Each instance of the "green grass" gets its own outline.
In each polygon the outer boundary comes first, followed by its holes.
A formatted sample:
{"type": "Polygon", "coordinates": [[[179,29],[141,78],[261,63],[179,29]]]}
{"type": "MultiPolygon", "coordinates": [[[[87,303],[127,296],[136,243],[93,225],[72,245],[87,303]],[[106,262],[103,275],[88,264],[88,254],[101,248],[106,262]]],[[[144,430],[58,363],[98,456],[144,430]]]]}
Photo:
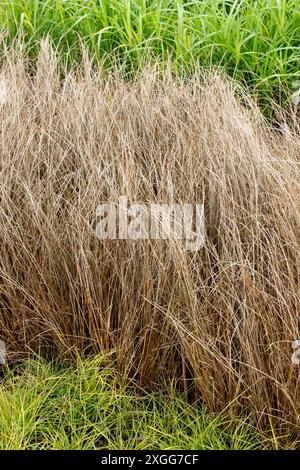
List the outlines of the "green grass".
{"type": "Polygon", "coordinates": [[[292,82],[300,76],[299,64],[300,54],[300,3],[296,0],[162,0],[2,0],[0,6],[0,22],[3,32],[4,41],[8,46],[21,32],[29,53],[34,57],[37,52],[40,40],[48,35],[68,63],[80,60],[83,43],[97,60],[104,60],[108,66],[117,60],[130,70],[144,67],[146,63],[154,60],[164,64],[171,59],[175,69],[189,71],[198,63],[202,66],[221,65],[234,77],[248,83],[253,93],[277,99],[291,87],[292,82]]]}
{"type": "Polygon", "coordinates": [[[116,372],[104,362],[103,356],[87,360],[78,360],[76,366],[58,366],[37,360],[28,360],[13,372],[7,370],[5,376],[0,383],[0,449],[176,449],[259,449],[275,446],[260,436],[250,424],[229,420],[222,416],[208,416],[199,402],[189,406],[181,395],[171,386],[162,393],[148,393],[140,391],[135,387],[122,385],[116,372]]]}

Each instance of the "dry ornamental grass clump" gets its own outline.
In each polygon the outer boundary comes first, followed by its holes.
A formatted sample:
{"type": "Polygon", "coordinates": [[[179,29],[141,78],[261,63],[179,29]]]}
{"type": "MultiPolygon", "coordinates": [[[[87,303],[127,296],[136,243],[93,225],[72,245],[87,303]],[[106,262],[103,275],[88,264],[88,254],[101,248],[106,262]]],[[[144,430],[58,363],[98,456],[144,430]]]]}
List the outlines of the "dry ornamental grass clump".
{"type": "Polygon", "coordinates": [[[233,416],[246,410],[264,421],[273,416],[283,424],[297,424],[299,412],[299,367],[292,362],[292,342],[299,338],[300,291],[299,286],[299,227],[300,213],[299,168],[300,134],[295,121],[293,130],[286,127],[284,134],[270,128],[252,102],[235,89],[235,85],[218,75],[197,75],[185,82],[166,73],[163,77],[148,69],[129,83],[112,73],[100,80],[86,61],[81,72],[68,73],[62,82],[57,76],[55,58],[44,42],[35,75],[27,74],[22,60],[8,57],[0,74],[7,84],[7,100],[0,108],[0,169],[1,199],[0,222],[0,339],[4,340],[8,355],[33,351],[48,357],[60,354],[72,358],[80,351],[95,353],[113,349],[119,371],[133,375],[144,385],[153,387],[161,381],[175,378],[194,388],[211,412],[227,407],[233,416]],[[178,240],[99,240],[96,235],[96,208],[101,202],[118,200],[119,195],[127,195],[130,201],[169,203],[175,202],[188,203],[205,202],[205,246],[197,252],[187,252],[178,240]]]}

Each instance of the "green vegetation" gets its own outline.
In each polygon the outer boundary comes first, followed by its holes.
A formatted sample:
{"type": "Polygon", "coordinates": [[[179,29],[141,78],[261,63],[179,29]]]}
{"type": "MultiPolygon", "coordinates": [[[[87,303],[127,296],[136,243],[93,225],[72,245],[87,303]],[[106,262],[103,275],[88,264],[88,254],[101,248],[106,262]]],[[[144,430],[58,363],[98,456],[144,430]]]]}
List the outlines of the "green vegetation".
{"type": "Polygon", "coordinates": [[[254,93],[278,99],[299,76],[300,44],[300,3],[296,0],[205,0],[201,1],[167,0],[2,0],[0,7],[0,23],[2,27],[4,44],[9,45],[21,33],[30,56],[36,56],[40,40],[48,35],[68,63],[79,60],[83,43],[97,60],[104,60],[108,66],[117,61],[128,69],[141,68],[152,59],[163,64],[170,59],[176,68],[191,70],[196,63],[202,66],[221,65],[234,77],[248,83],[254,93]]]}
{"type": "Polygon", "coordinates": [[[103,367],[106,361],[100,356],[93,359],[78,360],[76,366],[59,366],[35,360],[29,360],[16,370],[7,372],[8,376],[0,382],[0,449],[167,449],[257,449],[277,446],[261,437],[248,423],[227,420],[222,416],[208,417],[200,404],[188,405],[185,400],[174,391],[174,387],[169,387],[167,393],[143,393],[136,387],[122,385],[116,371],[107,366],[103,367]]]}

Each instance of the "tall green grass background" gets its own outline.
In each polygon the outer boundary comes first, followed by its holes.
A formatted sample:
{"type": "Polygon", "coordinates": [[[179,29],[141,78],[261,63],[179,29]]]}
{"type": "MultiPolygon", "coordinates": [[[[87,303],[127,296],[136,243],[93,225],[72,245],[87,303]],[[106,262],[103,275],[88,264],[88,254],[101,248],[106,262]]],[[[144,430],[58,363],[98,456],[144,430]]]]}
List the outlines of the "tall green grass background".
{"type": "Polygon", "coordinates": [[[180,70],[188,73],[193,70],[196,64],[204,67],[221,66],[232,76],[248,84],[253,94],[278,100],[289,90],[294,80],[300,77],[300,3],[296,0],[147,0],[2,0],[0,4],[0,20],[2,35],[2,47],[11,45],[18,36],[22,36],[29,56],[35,58],[40,40],[48,35],[68,65],[73,64],[80,60],[84,44],[96,61],[103,61],[108,67],[117,62],[129,70],[141,69],[148,63],[155,61],[163,65],[170,61],[175,71],[180,70]]]}

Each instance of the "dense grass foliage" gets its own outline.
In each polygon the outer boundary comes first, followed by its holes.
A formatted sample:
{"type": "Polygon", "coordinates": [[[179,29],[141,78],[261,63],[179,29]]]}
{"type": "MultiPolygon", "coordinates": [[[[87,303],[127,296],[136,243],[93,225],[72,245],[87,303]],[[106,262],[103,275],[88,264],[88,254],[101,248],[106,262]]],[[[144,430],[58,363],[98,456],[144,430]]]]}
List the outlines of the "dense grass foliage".
{"type": "Polygon", "coordinates": [[[227,406],[232,416],[239,416],[241,410],[258,418],[261,425],[280,424],[283,430],[299,429],[299,365],[292,362],[292,343],[299,338],[299,256],[300,180],[299,176],[300,130],[296,112],[286,123],[282,117],[280,131],[270,127],[247,95],[218,75],[196,76],[184,80],[146,70],[129,83],[111,72],[105,79],[85,61],[84,66],[59,81],[55,56],[44,41],[35,74],[28,75],[21,57],[6,60],[0,75],[7,84],[7,95],[0,107],[0,186],[1,200],[0,223],[0,339],[5,341],[9,357],[34,351],[46,357],[74,357],[78,352],[96,353],[114,349],[118,371],[134,376],[144,387],[155,388],[163,381],[176,380],[191,386],[210,412],[221,411],[227,406]],[[205,244],[199,251],[187,252],[182,241],[170,240],[98,240],[95,230],[99,221],[95,211],[101,202],[118,202],[119,195],[126,195],[130,203],[205,203],[205,244]]]}
{"type": "Polygon", "coordinates": [[[0,21],[4,43],[11,44],[16,36],[21,33],[30,54],[35,57],[40,39],[49,35],[68,63],[80,58],[83,43],[98,60],[104,59],[108,66],[117,60],[127,70],[142,68],[148,61],[155,60],[163,64],[170,59],[177,69],[191,70],[196,62],[202,66],[221,65],[232,75],[248,83],[255,93],[277,99],[290,87],[292,82],[299,76],[300,5],[298,0],[172,0],[2,0],[0,6],[0,21]]]}
{"type": "Polygon", "coordinates": [[[135,386],[123,385],[116,371],[108,366],[108,358],[97,357],[91,360],[78,360],[74,367],[45,363],[39,360],[27,361],[12,372],[7,371],[4,379],[0,380],[0,450],[17,449],[120,449],[197,449],[201,450],[252,449],[277,447],[275,439],[268,440],[257,433],[253,427],[242,422],[228,420],[222,415],[208,416],[200,403],[188,405],[183,397],[174,391],[173,387],[169,386],[160,393],[144,393],[135,386]]]}

